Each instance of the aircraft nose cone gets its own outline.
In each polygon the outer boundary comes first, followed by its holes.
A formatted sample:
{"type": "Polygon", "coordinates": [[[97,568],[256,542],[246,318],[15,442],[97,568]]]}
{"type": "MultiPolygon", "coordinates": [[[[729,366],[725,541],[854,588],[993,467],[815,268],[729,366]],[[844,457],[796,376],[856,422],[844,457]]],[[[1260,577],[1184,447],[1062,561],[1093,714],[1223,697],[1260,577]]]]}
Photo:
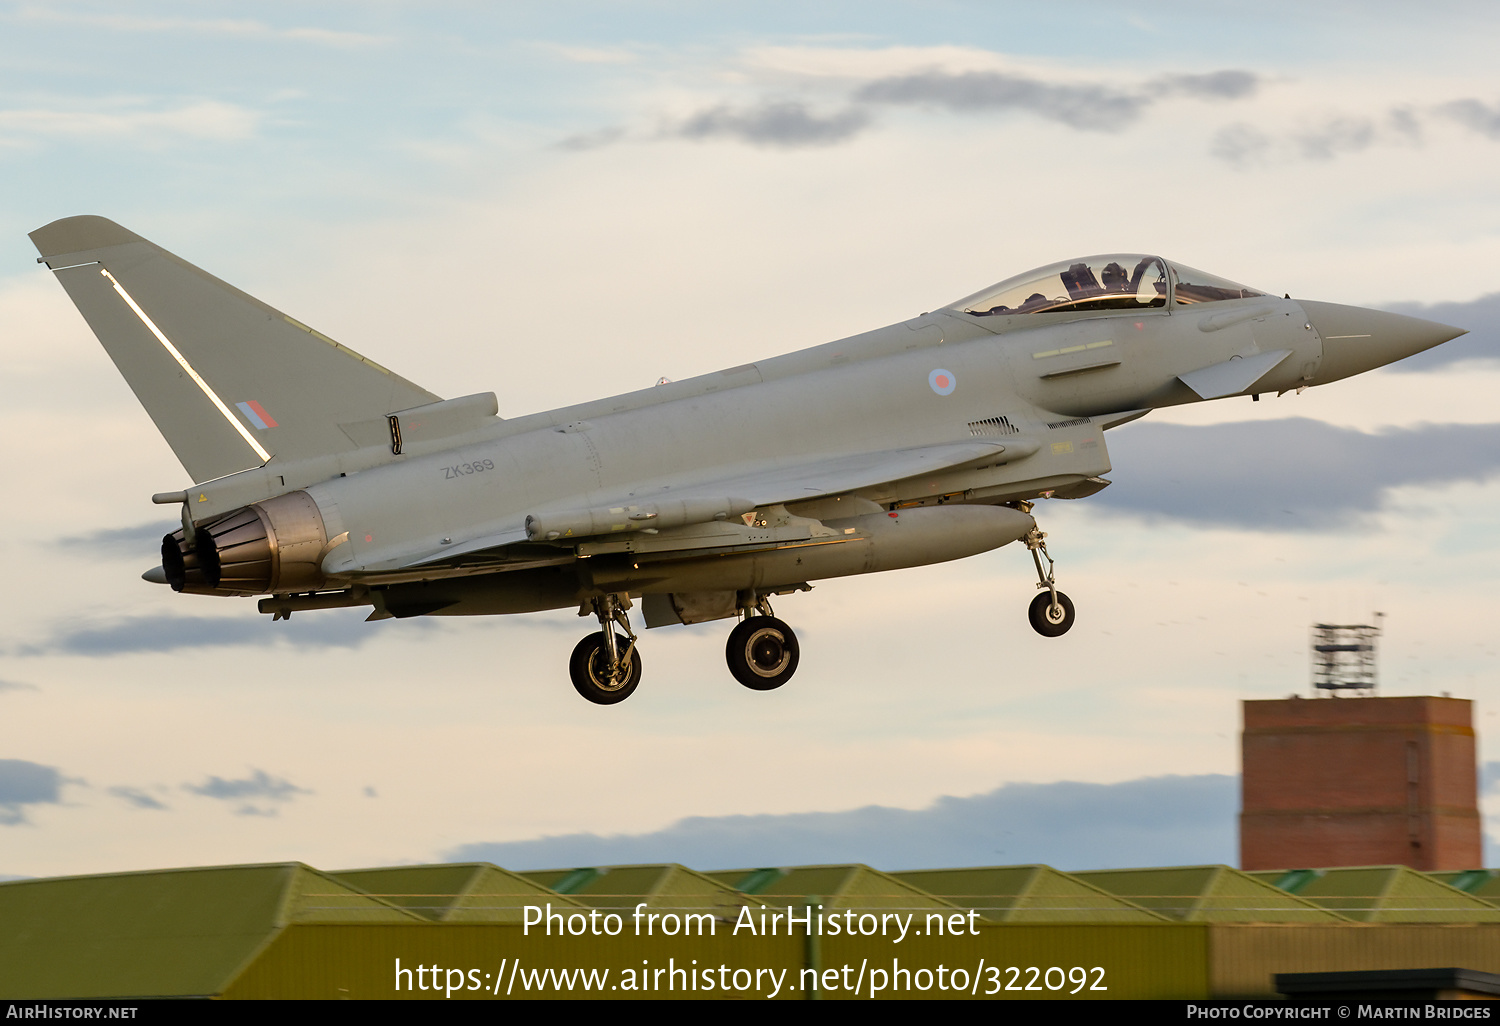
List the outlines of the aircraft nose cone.
{"type": "Polygon", "coordinates": [[[1323,357],[1311,384],[1323,384],[1382,366],[1426,350],[1464,334],[1467,330],[1404,315],[1345,305],[1306,301],[1298,302],[1322,341],[1323,357]]]}

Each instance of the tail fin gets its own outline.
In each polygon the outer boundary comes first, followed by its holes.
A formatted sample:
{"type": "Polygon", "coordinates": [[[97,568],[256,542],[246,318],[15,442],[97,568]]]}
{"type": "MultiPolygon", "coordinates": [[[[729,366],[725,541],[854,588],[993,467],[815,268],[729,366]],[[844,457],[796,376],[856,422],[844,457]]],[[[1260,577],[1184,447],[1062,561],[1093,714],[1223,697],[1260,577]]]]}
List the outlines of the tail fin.
{"type": "Polygon", "coordinates": [[[77,216],[53,222],[29,234],[45,262],[54,272],[193,480],[205,481],[272,461],[287,462],[357,448],[341,427],[435,401],[439,398],[103,217],[77,216]]]}

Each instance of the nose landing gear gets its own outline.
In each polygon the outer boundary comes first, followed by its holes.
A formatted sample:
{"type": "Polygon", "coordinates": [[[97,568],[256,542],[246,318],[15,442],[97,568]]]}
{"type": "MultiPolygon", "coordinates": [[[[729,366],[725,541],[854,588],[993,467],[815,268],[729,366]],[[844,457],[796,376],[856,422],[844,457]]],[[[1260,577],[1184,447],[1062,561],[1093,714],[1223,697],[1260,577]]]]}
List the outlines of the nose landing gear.
{"type": "Polygon", "coordinates": [[[1047,637],[1055,637],[1067,632],[1074,622],[1075,614],[1072,602],[1066,595],[1060,592],[1045,592],[1037,595],[1030,604],[1028,611],[1028,618],[1033,628],[1040,634],[1047,637]]]}
{"type": "MultiPolygon", "coordinates": [[[[1032,554],[1039,580],[1038,589],[1042,590],[1030,604],[1028,612],[1029,621],[1036,632],[1046,637],[1058,637],[1067,632],[1074,623],[1075,615],[1073,604],[1068,597],[1057,589],[1055,578],[1055,565],[1046,548],[1045,539],[1046,535],[1034,526],[1024,539],[1027,548],[1032,554]],[[1046,562],[1045,572],[1042,563],[1043,558],[1046,562]]],[[[1022,511],[1029,512],[1029,507],[1022,511]]]]}

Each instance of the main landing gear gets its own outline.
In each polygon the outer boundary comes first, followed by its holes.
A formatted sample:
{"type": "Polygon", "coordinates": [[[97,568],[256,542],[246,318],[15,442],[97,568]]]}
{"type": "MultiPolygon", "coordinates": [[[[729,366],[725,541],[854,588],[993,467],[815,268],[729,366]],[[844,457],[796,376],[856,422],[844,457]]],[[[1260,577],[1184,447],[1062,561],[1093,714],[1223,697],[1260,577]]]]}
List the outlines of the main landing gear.
{"type": "MultiPolygon", "coordinates": [[[[1074,623],[1075,615],[1074,606],[1068,597],[1057,589],[1054,572],[1055,565],[1046,548],[1045,539],[1046,535],[1034,526],[1024,539],[1027,548],[1032,554],[1038,575],[1040,592],[1030,603],[1028,614],[1031,625],[1036,632],[1046,637],[1057,637],[1067,632],[1074,623]],[[1042,563],[1044,558],[1046,562],[1045,572],[1042,563]]],[[[1022,512],[1030,512],[1028,503],[1022,512]]]]}
{"type": "Polygon", "coordinates": [[[603,705],[615,704],[628,698],[638,686],[642,671],[640,654],[636,646],[637,637],[630,627],[626,612],[630,604],[629,597],[610,594],[591,600],[593,610],[603,629],[582,639],[574,649],[570,659],[569,670],[573,685],[580,695],[591,702],[603,705]],[[615,633],[616,624],[625,631],[624,635],[615,633]]]}
{"type": "MultiPolygon", "coordinates": [[[[574,649],[568,666],[575,691],[592,703],[608,706],[628,699],[640,682],[642,669],[636,634],[631,628],[626,611],[632,606],[628,595],[610,594],[591,599],[579,612],[586,616],[591,609],[603,629],[582,639],[574,649]]],[[[773,615],[768,598],[745,592],[741,601],[752,602],[741,609],[741,621],[730,633],[726,647],[726,659],[731,674],[745,687],[758,691],[775,690],[791,678],[797,669],[800,653],[798,641],[791,628],[773,615]]]]}
{"type": "Polygon", "coordinates": [[[754,606],[742,610],[742,620],[730,633],[726,646],[726,660],[731,673],[739,683],[755,691],[772,691],[790,679],[797,669],[800,652],[798,641],[790,627],[773,615],[768,598],[760,597],[754,606]]]}

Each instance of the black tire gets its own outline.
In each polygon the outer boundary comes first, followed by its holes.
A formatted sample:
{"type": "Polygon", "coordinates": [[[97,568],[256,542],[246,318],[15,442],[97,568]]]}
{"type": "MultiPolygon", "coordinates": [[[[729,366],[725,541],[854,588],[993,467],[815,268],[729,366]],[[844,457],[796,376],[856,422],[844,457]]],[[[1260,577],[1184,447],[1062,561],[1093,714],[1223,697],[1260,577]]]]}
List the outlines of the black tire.
{"type": "Polygon", "coordinates": [[[772,616],[752,616],[739,623],[730,634],[726,647],[726,660],[731,673],[739,683],[755,691],[769,691],[778,688],[793,676],[799,663],[799,645],[795,635],[788,625],[772,616]]]}
{"type": "MultiPolygon", "coordinates": [[[[623,701],[633,693],[638,685],[642,674],[642,664],[638,647],[631,650],[625,679],[617,684],[609,680],[606,673],[607,663],[606,640],[603,631],[584,637],[575,647],[569,660],[569,670],[573,685],[579,694],[593,704],[612,705],[623,701]]],[[[630,644],[628,637],[616,634],[617,651],[623,653],[630,644]]]]}
{"type": "Polygon", "coordinates": [[[1040,592],[1031,602],[1028,613],[1030,622],[1036,632],[1046,637],[1057,637],[1066,633],[1074,623],[1075,617],[1074,607],[1070,599],[1061,592],[1057,592],[1057,603],[1060,608],[1061,616],[1052,607],[1052,594],[1049,590],[1040,592]]]}

